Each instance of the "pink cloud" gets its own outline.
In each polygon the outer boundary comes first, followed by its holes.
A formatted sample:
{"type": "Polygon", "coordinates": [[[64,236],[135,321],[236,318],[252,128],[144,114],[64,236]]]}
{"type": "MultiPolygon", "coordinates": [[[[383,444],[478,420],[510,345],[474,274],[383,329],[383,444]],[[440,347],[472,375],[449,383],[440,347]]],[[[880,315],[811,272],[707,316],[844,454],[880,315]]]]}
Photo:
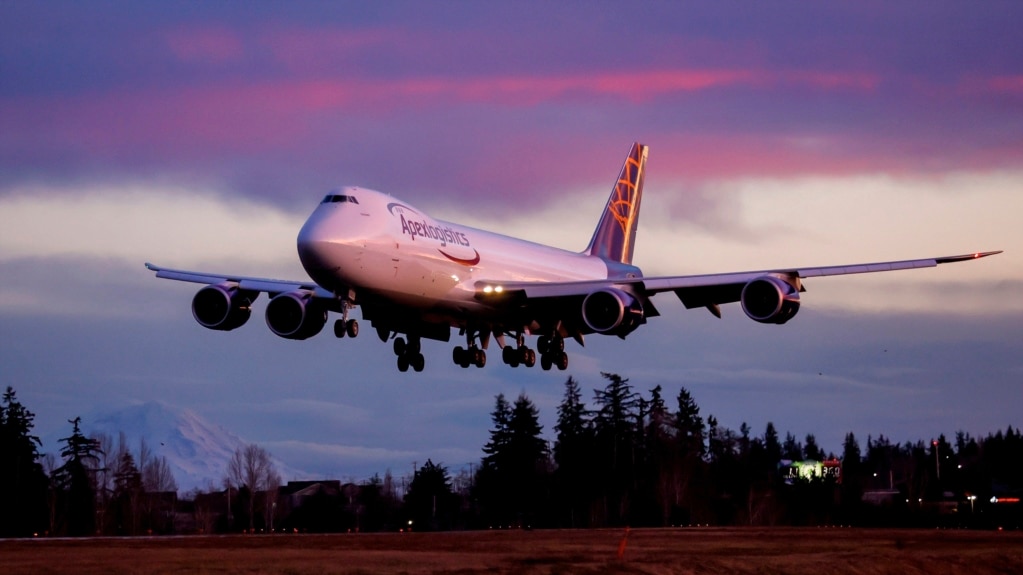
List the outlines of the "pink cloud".
{"type": "Polygon", "coordinates": [[[987,82],[987,86],[993,91],[1001,93],[1023,95],[1023,75],[1015,76],[1001,76],[992,78],[987,82]]]}
{"type": "Polygon", "coordinates": [[[622,98],[632,102],[645,102],[664,96],[732,86],[804,86],[826,90],[872,90],[879,84],[879,78],[868,74],[812,73],[774,73],[737,70],[674,70],[624,73],[606,73],[544,77],[514,75],[463,79],[442,77],[383,80],[361,78],[300,80],[276,84],[218,87],[213,92],[237,92],[229,97],[242,106],[247,101],[276,101],[291,107],[299,106],[314,110],[352,108],[389,111],[395,108],[419,107],[460,103],[486,103],[519,107],[555,101],[600,97],[622,98]]]}
{"type": "MultiPolygon", "coordinates": [[[[580,174],[614,170],[597,161],[595,146],[624,147],[636,137],[654,146],[652,159],[658,176],[696,180],[740,176],[926,169],[929,161],[964,166],[1018,164],[1018,146],[1002,141],[983,146],[934,148],[911,129],[877,135],[842,124],[805,127],[805,137],[773,120],[750,128],[739,119],[721,119],[686,132],[678,122],[609,129],[607,121],[593,127],[571,124],[566,131],[539,123],[525,126],[516,124],[525,114],[512,109],[534,106],[591,107],[598,114],[621,108],[621,102],[649,104],[652,118],[659,116],[658,99],[713,90],[737,90],[754,93],[783,89],[784,93],[872,91],[882,82],[877,75],[854,73],[778,72],[731,70],[658,70],[535,77],[516,75],[464,78],[431,77],[394,80],[358,77],[252,82],[231,80],[204,87],[166,88],[8,101],[0,104],[0,123],[19,144],[35,153],[52,153],[91,158],[116,158],[160,162],[190,159],[215,162],[218,157],[255,157],[293,155],[311,163],[319,161],[301,152],[317,146],[343,146],[350,134],[337,132],[336,126],[373,124],[412,148],[435,119],[467,104],[483,105],[484,126],[443,126],[441,138],[466,130],[476,130],[473,137],[500,141],[473,153],[475,162],[460,169],[460,184],[483,191],[506,178],[509,154],[540,170],[550,182],[573,183],[580,174]],[[393,121],[397,113],[412,120],[412,126],[393,121]],[[623,135],[630,141],[608,140],[623,135]]],[[[1007,90],[1021,84],[1020,80],[996,80],[1007,90]]],[[[772,110],[748,110],[760,119],[772,110]]]]}

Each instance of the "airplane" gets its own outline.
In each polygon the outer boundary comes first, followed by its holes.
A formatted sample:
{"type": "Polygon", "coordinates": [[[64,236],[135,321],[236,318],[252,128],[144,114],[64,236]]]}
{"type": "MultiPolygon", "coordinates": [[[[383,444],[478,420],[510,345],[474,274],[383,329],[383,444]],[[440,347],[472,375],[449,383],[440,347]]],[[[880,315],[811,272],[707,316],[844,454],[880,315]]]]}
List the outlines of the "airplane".
{"type": "Polygon", "coordinates": [[[738,302],[749,319],[766,324],[785,324],[798,313],[805,278],[922,268],[981,258],[1002,252],[995,251],[922,259],[821,267],[785,268],[720,274],[648,277],[632,264],[649,146],[634,143],[615,183],[587,248],[577,253],[436,219],[410,204],[383,193],[359,187],[344,187],[327,193],[297,234],[297,251],[302,265],[312,280],[293,281],[170,269],[145,263],[160,278],[206,284],[193,298],[191,307],[194,318],[203,327],[226,332],[240,327],[250,318],[253,302],[265,291],[270,299],[265,311],[266,324],[276,336],[301,341],[322,332],[331,311],[340,314],[333,328],[336,338],[357,337],[360,325],[349,314],[357,306],[383,342],[391,341],[399,371],[423,371],[425,362],[421,346],[422,338],[448,342],[455,327],[466,342],[453,348],[452,360],[463,368],[485,366],[491,339],[498,343],[505,365],[534,367],[538,355],[543,370],[568,368],[567,337],[581,344],[589,333],[625,337],[659,314],[651,296],[672,291],[687,309],[705,308],[720,319],[722,304],[738,302]],[[537,336],[535,351],[527,345],[526,336],[537,336]]]}

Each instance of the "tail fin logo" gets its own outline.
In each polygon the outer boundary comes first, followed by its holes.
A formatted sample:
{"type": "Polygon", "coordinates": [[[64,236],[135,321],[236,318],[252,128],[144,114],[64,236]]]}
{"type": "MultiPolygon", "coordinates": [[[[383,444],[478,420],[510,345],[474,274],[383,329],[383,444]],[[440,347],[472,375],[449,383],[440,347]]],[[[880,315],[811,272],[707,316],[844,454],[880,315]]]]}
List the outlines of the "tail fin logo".
{"type": "Polygon", "coordinates": [[[631,264],[638,221],[648,147],[635,142],[622,168],[586,253],[599,257],[609,262],[631,264]]]}
{"type": "Polygon", "coordinates": [[[630,225],[634,212],[634,204],[638,196],[639,176],[641,165],[637,146],[633,150],[627,160],[614,190],[614,194],[608,204],[608,210],[621,229],[622,234],[628,234],[630,225]]]}

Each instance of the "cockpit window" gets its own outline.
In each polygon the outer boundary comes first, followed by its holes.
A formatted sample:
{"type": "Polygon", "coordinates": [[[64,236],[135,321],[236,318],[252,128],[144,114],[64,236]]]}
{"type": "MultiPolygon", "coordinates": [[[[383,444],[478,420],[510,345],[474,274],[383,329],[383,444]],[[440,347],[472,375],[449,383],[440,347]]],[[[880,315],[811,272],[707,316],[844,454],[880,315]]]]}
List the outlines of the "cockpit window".
{"type": "Polygon", "coordinates": [[[328,194],[321,203],[333,203],[344,202],[357,204],[359,203],[355,197],[350,195],[328,194]]]}

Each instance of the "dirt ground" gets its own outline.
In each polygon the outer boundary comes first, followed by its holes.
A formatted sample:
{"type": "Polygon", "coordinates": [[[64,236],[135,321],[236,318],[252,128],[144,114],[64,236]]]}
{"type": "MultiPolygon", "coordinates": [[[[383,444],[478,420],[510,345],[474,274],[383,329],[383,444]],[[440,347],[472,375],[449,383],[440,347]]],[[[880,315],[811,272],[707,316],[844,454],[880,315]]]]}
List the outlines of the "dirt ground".
{"type": "Polygon", "coordinates": [[[685,528],[677,529],[534,531],[327,535],[279,535],[135,538],[0,540],[0,572],[11,575],[23,573],[129,574],[232,573],[259,574],[568,574],[635,573],[664,574],[740,573],[760,574],[946,574],[1023,573],[1023,533],[1019,532],[816,528],[802,529],[685,528]]]}

